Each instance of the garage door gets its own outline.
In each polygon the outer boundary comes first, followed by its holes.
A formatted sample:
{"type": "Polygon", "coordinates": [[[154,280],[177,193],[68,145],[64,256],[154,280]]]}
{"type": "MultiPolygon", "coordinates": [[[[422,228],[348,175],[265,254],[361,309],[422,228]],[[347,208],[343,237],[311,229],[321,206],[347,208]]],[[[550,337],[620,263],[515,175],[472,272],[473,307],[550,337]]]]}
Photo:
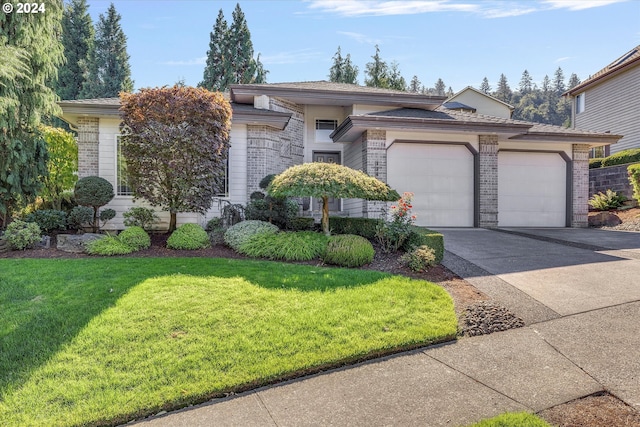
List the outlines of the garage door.
{"type": "Polygon", "coordinates": [[[506,152],[502,151],[498,155],[498,225],[502,227],[514,226],[525,227],[564,227],[566,223],[566,171],[567,165],[565,161],[559,154],[553,153],[506,152]]]}
{"type": "Polygon", "coordinates": [[[389,148],[387,155],[387,175],[389,185],[401,193],[407,191],[414,192],[413,211],[417,216],[416,224],[423,226],[455,226],[472,227],[474,223],[474,157],[465,146],[456,145],[406,143],[396,143],[389,148]]]}

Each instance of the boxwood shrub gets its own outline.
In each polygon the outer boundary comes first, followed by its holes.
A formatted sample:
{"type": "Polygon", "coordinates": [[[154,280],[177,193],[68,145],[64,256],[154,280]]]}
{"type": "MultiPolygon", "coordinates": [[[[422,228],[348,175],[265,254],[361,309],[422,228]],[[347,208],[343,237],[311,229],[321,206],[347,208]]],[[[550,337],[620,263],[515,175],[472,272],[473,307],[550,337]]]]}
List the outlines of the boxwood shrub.
{"type": "Polygon", "coordinates": [[[123,243],[131,248],[136,251],[149,248],[151,244],[151,240],[150,237],[142,227],[138,226],[133,226],[125,229],[118,235],[118,239],[123,243]]]}
{"type": "Polygon", "coordinates": [[[206,248],[210,246],[209,236],[205,230],[198,224],[187,223],[180,226],[173,232],[167,241],[167,247],[171,249],[186,250],[194,250],[206,248]]]}
{"type": "Polygon", "coordinates": [[[41,228],[34,222],[27,222],[20,220],[13,220],[7,227],[3,236],[11,249],[18,250],[22,250],[34,247],[36,243],[41,240],[41,228]]]}
{"type": "Polygon", "coordinates": [[[276,260],[295,261],[307,261],[319,258],[324,253],[327,246],[327,237],[321,233],[310,231],[300,231],[296,232],[264,233],[255,235],[240,245],[239,252],[252,257],[264,258],[276,260]]]}
{"type": "Polygon", "coordinates": [[[425,245],[431,247],[434,251],[436,259],[435,260],[436,264],[441,263],[444,255],[444,240],[443,235],[423,227],[413,226],[412,225],[410,234],[403,244],[402,249],[406,252],[410,252],[416,248],[425,245]]]}
{"type": "Polygon", "coordinates": [[[374,239],[376,234],[376,229],[380,221],[381,220],[370,218],[348,217],[329,217],[329,226],[332,233],[337,234],[352,234],[364,237],[368,239],[374,239]]]}
{"type": "Polygon", "coordinates": [[[323,259],[325,263],[347,267],[359,267],[372,262],[375,254],[373,247],[370,241],[361,236],[346,234],[341,235],[330,236],[323,259]]]}
{"type": "Polygon", "coordinates": [[[279,231],[278,227],[267,222],[256,220],[246,220],[238,223],[230,227],[224,234],[224,242],[234,250],[239,251],[241,245],[255,235],[265,233],[274,234],[279,231]]]}

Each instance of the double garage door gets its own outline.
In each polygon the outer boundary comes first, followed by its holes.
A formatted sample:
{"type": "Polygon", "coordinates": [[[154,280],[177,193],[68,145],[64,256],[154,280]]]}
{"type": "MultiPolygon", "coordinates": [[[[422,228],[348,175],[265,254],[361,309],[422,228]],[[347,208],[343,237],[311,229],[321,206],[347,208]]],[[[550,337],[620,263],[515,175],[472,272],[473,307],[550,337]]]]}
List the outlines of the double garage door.
{"type": "MultiPolygon", "coordinates": [[[[414,193],[413,211],[417,216],[416,225],[433,227],[473,227],[475,216],[475,191],[474,154],[464,145],[405,143],[394,143],[387,152],[387,172],[389,185],[400,192],[408,191],[414,193]]],[[[524,227],[529,226],[564,227],[566,219],[566,179],[567,164],[558,153],[517,152],[501,151],[498,157],[498,225],[502,227],[524,227]]]]}

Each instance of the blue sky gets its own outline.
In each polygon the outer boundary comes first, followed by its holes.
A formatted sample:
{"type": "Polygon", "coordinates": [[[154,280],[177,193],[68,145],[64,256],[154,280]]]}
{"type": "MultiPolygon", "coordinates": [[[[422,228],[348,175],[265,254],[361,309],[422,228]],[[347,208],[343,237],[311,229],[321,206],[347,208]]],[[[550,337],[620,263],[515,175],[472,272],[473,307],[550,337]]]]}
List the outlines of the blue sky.
{"type": "MultiPolygon", "coordinates": [[[[351,1],[347,0],[273,1],[239,1],[251,32],[255,52],[260,54],[270,83],[280,82],[326,80],[333,56],[340,45],[344,55],[349,53],[360,70],[359,83],[363,84],[365,66],[379,45],[382,58],[389,63],[396,60],[407,83],[414,74],[427,86],[433,87],[439,77],[456,92],[470,85],[478,88],[485,75],[494,89],[501,73],[505,73],[512,88],[517,88],[523,70],[527,69],[539,86],[546,73],[551,78],[560,65],[567,79],[572,72],[583,80],[640,43],[640,0],[555,0],[501,1],[445,0],[423,1],[351,1]]],[[[229,23],[237,1],[188,1],[114,0],[114,4],[122,17],[121,23],[127,37],[132,73],[136,88],[171,85],[182,79],[189,85],[196,85],[202,78],[209,36],[220,8],[229,23]]],[[[110,1],[88,0],[90,12],[94,21],[109,8],[110,1]]]]}

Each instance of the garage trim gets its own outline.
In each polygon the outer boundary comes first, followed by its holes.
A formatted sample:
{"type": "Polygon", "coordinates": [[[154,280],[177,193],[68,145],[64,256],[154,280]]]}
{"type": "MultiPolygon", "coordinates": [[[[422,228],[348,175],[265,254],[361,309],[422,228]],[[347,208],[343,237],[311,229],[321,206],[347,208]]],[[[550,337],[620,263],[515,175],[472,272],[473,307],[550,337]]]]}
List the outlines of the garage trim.
{"type": "Polygon", "coordinates": [[[573,163],[571,158],[565,151],[559,150],[544,150],[522,149],[498,149],[498,156],[500,152],[516,152],[527,153],[525,152],[537,153],[559,154],[566,164],[566,178],[565,183],[566,187],[565,213],[565,227],[571,227],[571,223],[573,210],[572,199],[573,201],[573,163]]]}

